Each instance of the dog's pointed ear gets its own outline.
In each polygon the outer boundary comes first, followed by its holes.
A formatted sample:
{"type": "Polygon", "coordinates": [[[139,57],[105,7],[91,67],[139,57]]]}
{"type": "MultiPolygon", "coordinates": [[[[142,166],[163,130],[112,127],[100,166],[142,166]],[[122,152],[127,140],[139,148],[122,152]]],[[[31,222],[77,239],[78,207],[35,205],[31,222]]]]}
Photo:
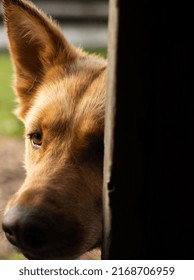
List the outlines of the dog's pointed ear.
{"type": "Polygon", "coordinates": [[[54,65],[63,65],[64,69],[76,59],[77,53],[76,49],[68,43],[56,24],[52,22],[52,20],[36,8],[31,2],[24,0],[3,0],[4,16],[8,36],[10,53],[12,57],[15,69],[16,75],[15,87],[17,95],[19,96],[21,116],[25,114],[30,105],[33,94],[41,83],[48,69],[54,65]]]}

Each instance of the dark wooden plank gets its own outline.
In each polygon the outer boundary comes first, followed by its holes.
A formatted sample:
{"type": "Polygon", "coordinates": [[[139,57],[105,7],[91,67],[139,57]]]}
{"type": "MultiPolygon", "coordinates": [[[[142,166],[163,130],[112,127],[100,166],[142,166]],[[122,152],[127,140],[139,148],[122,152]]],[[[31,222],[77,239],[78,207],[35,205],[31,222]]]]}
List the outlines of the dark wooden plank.
{"type": "Polygon", "coordinates": [[[193,128],[194,118],[194,93],[193,72],[194,59],[193,55],[194,43],[192,34],[194,23],[193,10],[190,2],[186,1],[181,3],[149,1],[120,1],[118,3],[119,18],[118,23],[118,38],[116,62],[116,70],[114,88],[116,101],[115,124],[110,125],[114,130],[114,147],[108,179],[111,218],[109,221],[111,225],[110,240],[107,250],[104,254],[105,258],[114,259],[194,259],[194,205],[193,201],[194,193],[194,132],[193,128]]]}

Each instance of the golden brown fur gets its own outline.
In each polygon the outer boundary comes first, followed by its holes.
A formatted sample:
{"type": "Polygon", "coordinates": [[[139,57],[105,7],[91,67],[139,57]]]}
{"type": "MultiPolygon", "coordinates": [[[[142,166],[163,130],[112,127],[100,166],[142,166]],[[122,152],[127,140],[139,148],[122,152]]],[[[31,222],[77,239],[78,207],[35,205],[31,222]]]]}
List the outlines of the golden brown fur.
{"type": "Polygon", "coordinates": [[[29,258],[52,259],[63,259],[86,258],[82,255],[100,246],[102,226],[102,203],[101,199],[102,191],[103,144],[104,122],[104,112],[106,80],[106,61],[98,56],[90,55],[74,47],[68,43],[55,23],[28,1],[24,0],[3,0],[4,14],[11,54],[15,70],[15,82],[14,87],[19,102],[18,117],[25,123],[26,151],[25,163],[26,173],[26,180],[22,186],[9,202],[6,210],[3,227],[10,242],[17,246],[29,258]],[[49,217],[48,224],[52,225],[52,237],[46,226],[39,226],[38,222],[42,222],[49,217]],[[45,236],[45,240],[39,240],[39,233],[45,236]],[[26,229],[28,221],[30,225],[30,234],[26,229]],[[28,243],[26,235],[32,239],[28,243]],[[33,218],[31,222],[29,219],[31,214],[33,218]]]}

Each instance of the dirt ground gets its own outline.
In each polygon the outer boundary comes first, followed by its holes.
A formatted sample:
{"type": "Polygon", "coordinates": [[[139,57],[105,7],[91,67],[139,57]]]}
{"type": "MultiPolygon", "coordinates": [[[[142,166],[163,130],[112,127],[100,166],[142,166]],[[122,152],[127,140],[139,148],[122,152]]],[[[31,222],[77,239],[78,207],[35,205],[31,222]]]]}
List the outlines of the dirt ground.
{"type": "MultiPolygon", "coordinates": [[[[20,186],[24,179],[25,172],[23,167],[24,143],[23,139],[12,138],[8,138],[0,136],[0,224],[2,219],[4,209],[7,202],[11,196],[20,186]]],[[[6,240],[0,225],[0,259],[8,259],[13,252],[11,248],[6,240]]]]}

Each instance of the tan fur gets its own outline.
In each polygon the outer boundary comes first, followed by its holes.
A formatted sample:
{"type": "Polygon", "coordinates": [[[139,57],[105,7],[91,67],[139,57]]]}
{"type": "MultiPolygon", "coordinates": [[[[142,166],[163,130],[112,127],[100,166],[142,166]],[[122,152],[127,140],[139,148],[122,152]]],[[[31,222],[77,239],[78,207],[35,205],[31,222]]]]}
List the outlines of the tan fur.
{"type": "Polygon", "coordinates": [[[56,239],[42,252],[29,252],[20,247],[24,255],[47,259],[63,259],[84,258],[82,255],[99,246],[101,242],[102,220],[102,176],[103,154],[99,147],[103,144],[104,122],[104,113],[106,78],[106,61],[98,56],[89,55],[69,44],[63,36],[57,25],[31,3],[25,0],[3,0],[5,20],[11,53],[15,69],[15,83],[14,87],[19,103],[18,115],[25,125],[26,149],[25,165],[26,171],[26,179],[23,185],[10,201],[6,210],[6,215],[11,208],[19,205],[25,209],[37,209],[59,220],[58,231],[52,233],[56,239]],[[41,146],[37,148],[32,145],[32,138],[35,133],[41,133],[41,146]],[[66,235],[66,229],[72,231],[70,236],[76,236],[75,240],[68,243],[66,235]],[[65,232],[63,237],[60,232],[65,232]]]}

